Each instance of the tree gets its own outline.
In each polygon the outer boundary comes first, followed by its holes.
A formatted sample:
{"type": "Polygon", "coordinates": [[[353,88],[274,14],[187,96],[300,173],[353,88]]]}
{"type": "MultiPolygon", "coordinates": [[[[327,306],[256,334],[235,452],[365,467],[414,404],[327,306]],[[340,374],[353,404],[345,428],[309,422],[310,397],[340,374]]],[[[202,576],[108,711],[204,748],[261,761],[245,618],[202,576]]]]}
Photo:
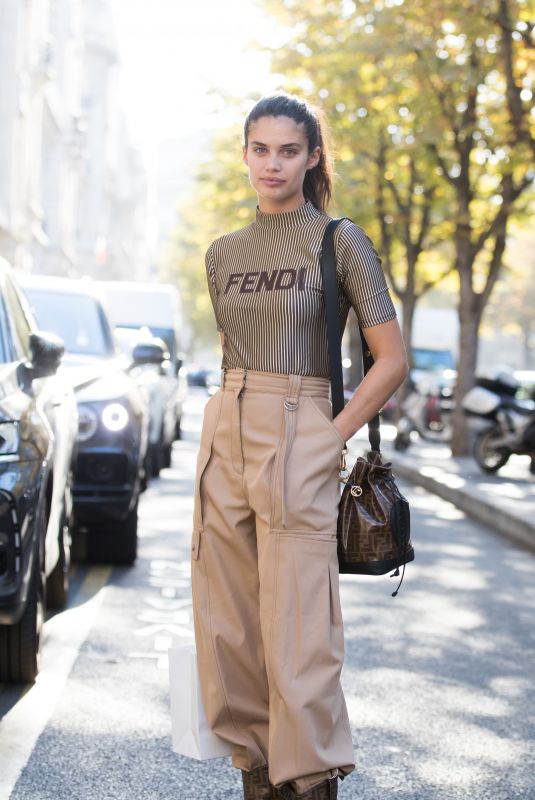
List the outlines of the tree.
{"type": "Polygon", "coordinates": [[[300,8],[290,3],[282,4],[267,1],[268,7],[278,12],[283,22],[296,32],[288,47],[273,53],[273,69],[286,76],[286,88],[312,97],[319,95],[328,117],[337,147],[337,168],[340,182],[336,192],[337,210],[363,226],[377,243],[390,284],[401,305],[403,335],[410,352],[413,317],[417,302],[452,271],[451,259],[447,258],[448,240],[451,236],[451,224],[447,217],[447,193],[437,173],[428,149],[417,142],[414,133],[414,117],[408,106],[410,96],[403,81],[405,70],[395,72],[396,61],[385,56],[384,41],[379,45],[369,37],[363,47],[354,46],[361,36],[363,18],[354,16],[349,3],[330,3],[328,9],[315,10],[305,19],[300,8]]]}
{"type": "MultiPolygon", "coordinates": [[[[533,162],[535,143],[529,117],[532,78],[527,67],[533,60],[523,34],[529,28],[526,3],[501,0],[485,5],[466,0],[462,2],[430,3],[435,47],[433,52],[425,42],[430,30],[418,27],[412,47],[417,56],[415,73],[419,83],[430,88],[426,130],[428,145],[445,180],[449,182],[455,203],[454,266],[459,275],[460,355],[456,396],[460,400],[473,384],[476,366],[478,336],[483,312],[502,269],[508,223],[522,209],[518,201],[534,180],[533,162]],[[432,123],[443,132],[441,137],[432,135],[432,123]]],[[[452,444],[453,454],[464,454],[467,440],[461,405],[457,403],[452,444]]]]}
{"type": "MultiPolygon", "coordinates": [[[[410,307],[412,265],[442,242],[439,249],[459,276],[460,355],[456,395],[460,399],[473,384],[477,355],[478,333],[482,314],[501,270],[509,221],[521,211],[534,177],[534,117],[530,113],[534,64],[533,23],[528,17],[529,7],[525,0],[413,0],[404,4],[402,0],[332,0],[326,5],[316,0],[308,4],[306,13],[291,0],[266,0],[266,5],[296,32],[288,50],[274,54],[275,68],[294,81],[297,87],[319,95],[330,109],[337,138],[342,137],[341,170],[345,176],[362,163],[374,143],[376,175],[380,178],[374,194],[386,269],[398,294],[394,261],[402,248],[405,255],[405,284],[398,296],[410,307]],[[385,207],[386,197],[392,203],[390,212],[385,207]],[[419,187],[413,202],[411,187],[419,187]]],[[[464,453],[467,441],[459,403],[451,450],[456,454],[464,453]]]]}

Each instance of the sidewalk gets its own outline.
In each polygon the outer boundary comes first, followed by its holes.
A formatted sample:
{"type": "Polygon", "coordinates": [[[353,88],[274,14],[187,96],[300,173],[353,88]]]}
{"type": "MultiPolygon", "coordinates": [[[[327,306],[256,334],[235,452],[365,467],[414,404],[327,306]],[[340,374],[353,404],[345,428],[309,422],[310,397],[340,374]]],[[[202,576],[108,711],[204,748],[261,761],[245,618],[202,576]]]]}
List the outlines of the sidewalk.
{"type": "MultiPolygon", "coordinates": [[[[452,457],[447,446],[427,443],[418,438],[405,453],[395,452],[392,443],[394,432],[393,426],[381,425],[382,447],[385,458],[392,459],[394,473],[400,478],[407,480],[451,502],[468,515],[518,544],[522,545],[535,552],[535,477],[529,474],[529,458],[514,456],[497,474],[484,474],[471,457],[452,457]]],[[[360,431],[358,436],[351,441],[349,462],[363,452],[368,438],[360,431]]]]}

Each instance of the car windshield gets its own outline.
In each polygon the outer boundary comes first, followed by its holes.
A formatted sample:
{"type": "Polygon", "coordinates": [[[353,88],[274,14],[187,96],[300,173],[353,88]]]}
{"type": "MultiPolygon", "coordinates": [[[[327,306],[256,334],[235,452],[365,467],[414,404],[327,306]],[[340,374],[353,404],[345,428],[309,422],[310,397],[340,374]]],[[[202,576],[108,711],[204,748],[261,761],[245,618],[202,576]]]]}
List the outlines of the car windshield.
{"type": "Polygon", "coordinates": [[[146,342],[152,338],[152,333],[148,327],[140,328],[116,327],[114,329],[116,341],[122,353],[127,356],[130,357],[135,346],[141,342],[146,342]]]}
{"type": "Polygon", "coordinates": [[[114,355],[113,344],[108,333],[106,323],[97,300],[89,296],[52,291],[45,289],[27,288],[26,293],[35,313],[40,329],[55,333],[63,339],[66,351],[70,353],[104,357],[114,355]]]}
{"type": "Polygon", "coordinates": [[[455,367],[452,353],[448,350],[430,350],[418,348],[412,348],[412,364],[413,368],[423,370],[433,370],[452,369],[455,367]]]}
{"type": "Polygon", "coordinates": [[[121,326],[115,329],[118,335],[122,351],[129,344],[135,345],[139,340],[146,340],[146,335],[162,339],[166,344],[172,359],[174,358],[176,349],[173,329],[167,328],[152,326],[141,326],[137,327],[129,326],[121,326]],[[141,335],[143,332],[143,338],[141,335]]]}

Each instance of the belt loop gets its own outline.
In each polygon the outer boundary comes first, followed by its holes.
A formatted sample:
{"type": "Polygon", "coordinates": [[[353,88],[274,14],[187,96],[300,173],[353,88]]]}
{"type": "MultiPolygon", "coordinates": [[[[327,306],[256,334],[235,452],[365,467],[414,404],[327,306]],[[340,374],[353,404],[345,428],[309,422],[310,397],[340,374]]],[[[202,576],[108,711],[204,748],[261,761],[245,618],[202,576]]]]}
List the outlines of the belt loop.
{"type": "Polygon", "coordinates": [[[301,375],[289,375],[285,401],[284,402],[285,409],[288,411],[293,411],[297,410],[299,403],[299,397],[302,379],[301,375]]]}
{"type": "Polygon", "coordinates": [[[226,372],[227,368],[226,367],[222,367],[221,372],[221,376],[220,381],[221,389],[225,389],[226,376],[226,372]]]}
{"type": "Polygon", "coordinates": [[[286,464],[294,439],[296,427],[296,416],[294,412],[298,409],[300,392],[302,379],[301,375],[289,375],[286,397],[284,401],[284,451],[282,455],[281,476],[281,520],[282,528],[287,528],[286,495],[286,464]]]}

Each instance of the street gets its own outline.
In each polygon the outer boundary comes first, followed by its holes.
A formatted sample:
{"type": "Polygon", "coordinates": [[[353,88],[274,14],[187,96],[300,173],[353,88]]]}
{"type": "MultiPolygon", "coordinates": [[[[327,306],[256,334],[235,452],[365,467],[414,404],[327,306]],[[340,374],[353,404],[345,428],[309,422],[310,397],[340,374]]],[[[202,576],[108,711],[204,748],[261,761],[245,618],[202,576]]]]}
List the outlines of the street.
{"type": "MultiPolygon", "coordinates": [[[[343,678],[357,757],[357,770],[338,788],[341,800],[469,800],[535,800],[533,753],[535,710],[533,679],[535,592],[535,558],[463,516],[455,507],[420,488],[402,486],[411,503],[416,561],[408,566],[399,597],[391,598],[396,579],[345,576],[340,580],[346,639],[346,659],[343,678]]],[[[226,758],[200,764],[173,754],[171,745],[166,651],[171,644],[192,637],[189,562],[193,475],[204,396],[200,391],[189,398],[182,440],[174,444],[172,467],[152,483],[140,502],[140,554],[134,569],[75,564],[69,607],[46,621],[43,669],[34,687],[0,687],[0,800],[221,800],[241,797],[241,777],[226,758]]]]}

